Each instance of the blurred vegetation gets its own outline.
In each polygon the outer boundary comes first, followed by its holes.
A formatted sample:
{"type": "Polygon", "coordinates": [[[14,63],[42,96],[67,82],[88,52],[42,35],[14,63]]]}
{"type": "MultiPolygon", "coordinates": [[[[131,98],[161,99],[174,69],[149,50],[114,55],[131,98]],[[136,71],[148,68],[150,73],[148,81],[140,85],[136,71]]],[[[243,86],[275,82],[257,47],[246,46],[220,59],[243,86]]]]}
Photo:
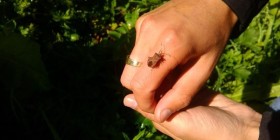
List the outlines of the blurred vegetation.
{"type": "Polygon", "coordinates": [[[209,84],[213,89],[224,93],[231,98],[237,101],[246,103],[260,112],[266,110],[273,99],[280,96],[280,83],[279,79],[280,75],[280,22],[280,0],[270,0],[268,4],[263,9],[253,20],[245,32],[238,38],[229,42],[211,78],[213,79],[209,84]]]}
{"type": "MultiPolygon", "coordinates": [[[[163,0],[97,0],[93,1],[87,0],[0,0],[0,87],[1,117],[0,126],[2,134],[0,139],[48,139],[63,140],[80,139],[84,140],[91,139],[123,139],[127,140],[152,139],[164,140],[170,138],[157,132],[150,122],[122,105],[122,98],[128,91],[121,86],[119,80],[124,64],[125,57],[133,47],[135,34],[134,26],[137,19],[140,15],[151,10],[164,2],[163,0]]],[[[280,39],[279,0],[271,0],[270,2],[249,26],[247,31],[237,39],[230,41],[208,83],[209,87],[222,92],[234,99],[248,104],[261,111],[276,97],[280,95],[280,84],[279,80],[280,72],[280,39]]]]}
{"type": "Polygon", "coordinates": [[[0,62],[1,68],[0,72],[1,108],[2,115],[1,124],[1,139],[35,139],[75,140],[80,139],[84,140],[91,139],[131,139],[135,136],[140,138],[157,137],[162,139],[168,137],[153,135],[156,131],[147,121],[122,105],[122,98],[127,92],[120,84],[119,80],[124,64],[124,60],[134,44],[134,24],[139,15],[152,9],[163,2],[162,1],[112,0],[97,0],[93,1],[87,0],[0,0],[0,7],[0,62]]]}

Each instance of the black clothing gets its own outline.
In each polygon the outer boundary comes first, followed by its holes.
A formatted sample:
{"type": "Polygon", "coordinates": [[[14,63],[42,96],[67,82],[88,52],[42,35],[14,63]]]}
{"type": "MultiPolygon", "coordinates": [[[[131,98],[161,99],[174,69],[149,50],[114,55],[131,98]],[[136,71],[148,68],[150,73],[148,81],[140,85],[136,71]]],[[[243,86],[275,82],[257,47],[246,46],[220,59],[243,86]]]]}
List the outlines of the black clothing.
{"type": "Polygon", "coordinates": [[[280,140],[280,113],[279,111],[277,112],[265,112],[263,113],[261,122],[260,127],[260,131],[259,140],[280,140]]]}
{"type": "Polygon", "coordinates": [[[260,11],[268,1],[269,0],[223,0],[232,10],[237,16],[238,18],[238,20],[235,26],[232,31],[231,38],[235,38],[239,36],[248,26],[252,20],[260,11]]]}

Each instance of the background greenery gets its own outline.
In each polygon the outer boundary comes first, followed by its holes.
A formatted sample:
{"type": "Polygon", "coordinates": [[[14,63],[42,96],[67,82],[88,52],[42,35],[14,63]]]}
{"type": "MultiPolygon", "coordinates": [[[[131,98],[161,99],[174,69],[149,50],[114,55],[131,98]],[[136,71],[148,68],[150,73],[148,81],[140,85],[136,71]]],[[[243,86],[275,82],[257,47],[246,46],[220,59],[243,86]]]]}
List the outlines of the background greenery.
{"type": "MultiPolygon", "coordinates": [[[[134,25],[138,17],[163,3],[163,0],[97,0],[93,1],[87,0],[0,0],[0,91],[1,113],[0,128],[1,132],[0,139],[48,139],[63,140],[80,139],[84,140],[91,139],[135,139],[170,139],[166,136],[161,134],[154,129],[150,122],[122,105],[122,99],[128,91],[121,86],[119,80],[126,56],[133,47],[135,34],[134,25]]],[[[279,0],[272,0],[254,20],[245,32],[238,38],[229,42],[216,68],[208,82],[209,87],[224,93],[233,99],[248,104],[260,112],[264,111],[274,98],[280,95],[280,84],[279,80],[280,72],[280,23],[279,0]]]]}

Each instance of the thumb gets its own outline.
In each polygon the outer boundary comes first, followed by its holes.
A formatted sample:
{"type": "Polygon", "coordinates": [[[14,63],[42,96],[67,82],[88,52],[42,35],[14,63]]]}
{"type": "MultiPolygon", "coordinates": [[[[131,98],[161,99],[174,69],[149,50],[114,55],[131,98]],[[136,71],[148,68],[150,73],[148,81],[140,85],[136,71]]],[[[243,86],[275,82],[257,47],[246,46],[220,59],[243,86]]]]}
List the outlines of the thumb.
{"type": "Polygon", "coordinates": [[[196,89],[200,89],[199,88],[198,86],[195,90],[194,88],[195,87],[192,87],[188,89],[186,88],[182,88],[174,89],[176,88],[171,89],[161,98],[156,107],[155,112],[155,117],[158,122],[163,122],[169,118],[172,114],[188,106],[191,101],[193,97],[197,91],[196,89]]]}
{"type": "Polygon", "coordinates": [[[214,66],[210,64],[211,65],[206,65],[209,60],[208,58],[208,60],[204,58],[200,58],[193,63],[193,65],[189,65],[182,74],[177,80],[174,84],[160,99],[155,109],[155,117],[158,122],[162,122],[169,118],[169,116],[178,111],[188,106],[194,96],[200,89],[203,86],[210,75],[212,70],[214,66]]]}

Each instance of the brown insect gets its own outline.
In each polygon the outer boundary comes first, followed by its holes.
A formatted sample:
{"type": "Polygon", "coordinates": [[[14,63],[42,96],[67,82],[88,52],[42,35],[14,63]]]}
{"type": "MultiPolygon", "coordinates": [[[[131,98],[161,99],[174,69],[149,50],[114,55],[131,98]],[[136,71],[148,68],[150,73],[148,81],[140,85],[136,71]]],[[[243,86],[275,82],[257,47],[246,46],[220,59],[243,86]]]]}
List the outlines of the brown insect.
{"type": "Polygon", "coordinates": [[[155,53],[152,57],[148,57],[147,65],[152,68],[153,68],[157,67],[160,63],[160,62],[164,60],[163,56],[164,58],[164,53],[161,52],[163,51],[159,51],[159,53],[155,53]]]}

